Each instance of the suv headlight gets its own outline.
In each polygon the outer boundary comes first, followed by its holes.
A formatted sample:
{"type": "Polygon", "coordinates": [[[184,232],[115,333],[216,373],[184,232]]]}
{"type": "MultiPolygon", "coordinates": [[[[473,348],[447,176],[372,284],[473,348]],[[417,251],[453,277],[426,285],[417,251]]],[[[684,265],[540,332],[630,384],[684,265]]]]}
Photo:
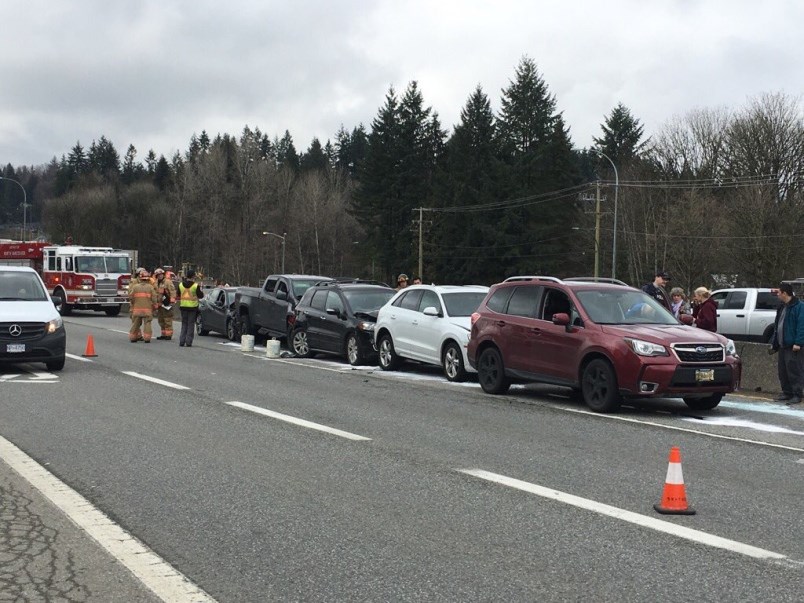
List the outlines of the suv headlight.
{"type": "Polygon", "coordinates": [[[657,356],[668,356],[669,354],[665,346],[649,342],[636,339],[626,338],[627,341],[635,353],[641,356],[646,356],[650,357],[657,356]]]}
{"type": "Polygon", "coordinates": [[[733,340],[729,339],[728,339],[726,344],[725,349],[726,356],[737,356],[736,347],[733,340]]]}
{"type": "Polygon", "coordinates": [[[46,326],[46,332],[49,334],[53,334],[59,329],[63,327],[63,320],[59,317],[48,322],[46,326]]]}
{"type": "Polygon", "coordinates": [[[363,321],[357,323],[357,328],[362,331],[369,332],[373,331],[375,326],[375,323],[363,321]]]}

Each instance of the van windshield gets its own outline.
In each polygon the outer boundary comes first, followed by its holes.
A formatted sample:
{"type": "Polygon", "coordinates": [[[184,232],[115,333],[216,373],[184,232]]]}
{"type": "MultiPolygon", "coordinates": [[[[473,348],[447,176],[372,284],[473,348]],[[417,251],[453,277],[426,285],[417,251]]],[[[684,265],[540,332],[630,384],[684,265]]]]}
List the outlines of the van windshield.
{"type": "Polygon", "coordinates": [[[35,273],[10,271],[0,271],[0,302],[9,301],[47,301],[48,298],[39,278],[35,273]]]}
{"type": "Polygon", "coordinates": [[[592,321],[598,324],[643,324],[678,325],[677,319],[658,302],[643,292],[635,290],[615,290],[597,290],[577,291],[577,296],[582,306],[592,321]]]}

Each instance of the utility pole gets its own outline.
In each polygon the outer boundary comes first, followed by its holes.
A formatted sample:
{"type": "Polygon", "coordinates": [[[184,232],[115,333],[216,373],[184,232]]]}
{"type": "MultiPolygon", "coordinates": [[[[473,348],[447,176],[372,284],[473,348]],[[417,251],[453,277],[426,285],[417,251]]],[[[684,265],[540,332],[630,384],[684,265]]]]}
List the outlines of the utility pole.
{"type": "Polygon", "coordinates": [[[423,209],[421,206],[419,209],[419,223],[418,252],[418,272],[417,274],[419,278],[423,278],[423,209]]]}
{"type": "Polygon", "coordinates": [[[599,272],[600,228],[601,221],[600,208],[601,199],[600,192],[600,182],[598,178],[596,185],[596,199],[595,222],[595,227],[594,270],[594,276],[596,280],[599,276],[599,272]]]}

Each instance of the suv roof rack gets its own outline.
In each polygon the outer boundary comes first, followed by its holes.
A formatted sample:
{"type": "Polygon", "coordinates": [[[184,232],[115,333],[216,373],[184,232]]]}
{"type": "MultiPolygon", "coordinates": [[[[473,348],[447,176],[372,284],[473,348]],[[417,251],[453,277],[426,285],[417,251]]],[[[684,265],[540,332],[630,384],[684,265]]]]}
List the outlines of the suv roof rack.
{"type": "Polygon", "coordinates": [[[537,275],[535,276],[513,276],[505,279],[503,282],[527,281],[534,280],[541,280],[555,282],[560,283],[563,281],[557,277],[547,276],[543,276],[537,275]]]}
{"type": "Polygon", "coordinates": [[[338,277],[334,279],[326,281],[319,281],[313,286],[333,286],[345,284],[355,284],[378,285],[380,286],[389,287],[386,283],[380,281],[365,279],[345,277],[338,277]]]}
{"type": "Polygon", "coordinates": [[[629,286],[628,284],[618,279],[606,277],[593,277],[573,277],[565,278],[564,281],[585,282],[596,282],[614,284],[624,286],[629,286]]]}

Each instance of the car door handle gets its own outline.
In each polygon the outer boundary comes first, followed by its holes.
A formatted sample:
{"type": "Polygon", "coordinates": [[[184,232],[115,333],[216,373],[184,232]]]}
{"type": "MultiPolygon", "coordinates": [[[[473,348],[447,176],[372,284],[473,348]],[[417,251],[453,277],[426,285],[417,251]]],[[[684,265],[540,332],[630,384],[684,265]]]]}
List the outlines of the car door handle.
{"type": "Polygon", "coordinates": [[[720,317],[721,315],[718,313],[716,313],[716,317],[720,317]]]}
{"type": "Polygon", "coordinates": [[[499,327],[503,327],[506,326],[506,322],[501,320],[495,322],[495,325],[499,327]]]}
{"type": "Polygon", "coordinates": [[[530,329],[531,333],[538,335],[540,335],[542,331],[540,328],[539,328],[534,327],[530,329]]]}
{"type": "Polygon", "coordinates": [[[414,320],[411,324],[415,326],[419,325],[418,324],[418,321],[414,320]]]}
{"type": "Polygon", "coordinates": [[[735,316],[739,318],[743,318],[746,316],[743,314],[739,314],[735,316]]]}

